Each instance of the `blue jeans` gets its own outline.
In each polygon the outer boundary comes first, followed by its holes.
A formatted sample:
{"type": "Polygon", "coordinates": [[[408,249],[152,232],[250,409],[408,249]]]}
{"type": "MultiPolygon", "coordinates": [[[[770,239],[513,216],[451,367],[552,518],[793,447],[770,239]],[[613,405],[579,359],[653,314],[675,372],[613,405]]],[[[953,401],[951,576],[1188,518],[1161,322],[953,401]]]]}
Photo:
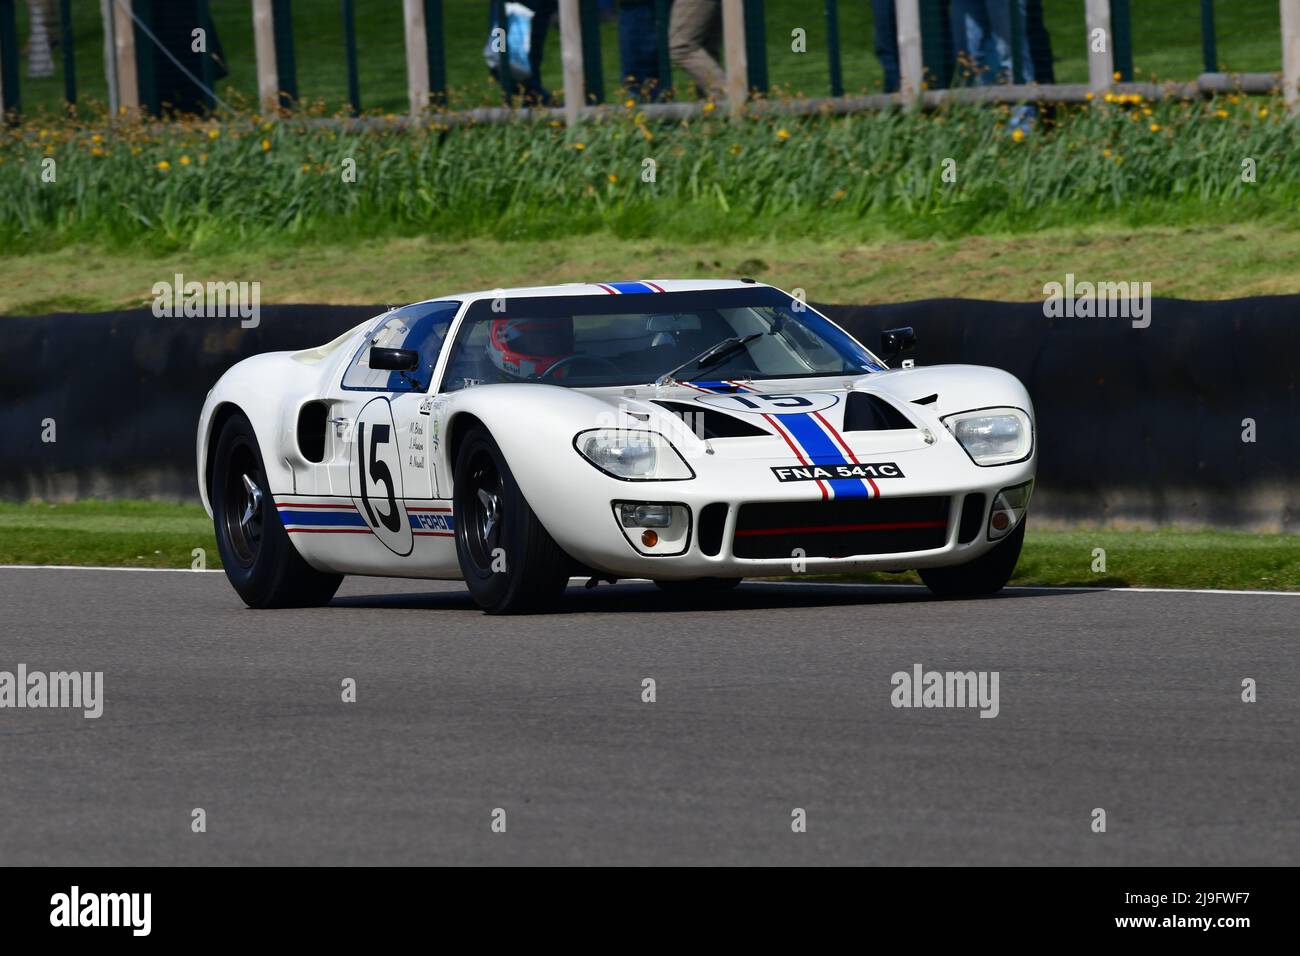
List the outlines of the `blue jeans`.
{"type": "Polygon", "coordinates": [[[655,17],[655,4],[651,2],[628,2],[619,4],[618,33],[622,80],[629,96],[635,99],[645,98],[659,100],[665,92],[665,79],[660,76],[658,33],[655,17]]]}
{"type": "Polygon", "coordinates": [[[979,86],[1013,82],[1012,31],[1012,2],[1016,3],[1020,15],[1021,33],[1019,48],[1020,74],[1014,81],[1033,83],[1035,78],[1033,61],[1028,40],[1027,0],[952,0],[951,16],[954,50],[959,60],[958,77],[974,72],[970,81],[979,86]]]}
{"type": "Polygon", "coordinates": [[[874,52],[884,72],[884,92],[889,93],[899,92],[900,86],[900,71],[897,32],[896,9],[894,0],[872,0],[872,6],[874,25],[874,52]]]}

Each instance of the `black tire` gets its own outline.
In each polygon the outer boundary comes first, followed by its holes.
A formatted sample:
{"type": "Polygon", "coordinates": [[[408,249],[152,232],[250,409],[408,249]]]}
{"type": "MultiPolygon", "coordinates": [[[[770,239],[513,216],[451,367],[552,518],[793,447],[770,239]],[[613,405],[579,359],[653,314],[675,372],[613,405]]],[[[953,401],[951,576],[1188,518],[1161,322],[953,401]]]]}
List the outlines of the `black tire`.
{"type": "Polygon", "coordinates": [[[566,587],[573,563],[546,531],[524,497],[500,449],[487,429],[476,424],[467,432],[457,451],[454,469],[453,502],[457,554],[464,579],[474,601],[488,613],[515,613],[544,610],[554,605],[566,587]]]}
{"type": "Polygon", "coordinates": [[[703,595],[724,593],[732,590],[741,583],[742,578],[703,578],[686,580],[654,580],[655,585],[668,594],[694,597],[703,595]]]}
{"type": "Polygon", "coordinates": [[[320,606],[328,604],[342,581],[342,575],[325,574],[312,568],[298,553],[281,523],[266,475],[254,430],[244,415],[235,415],[226,421],[217,439],[209,490],[219,554],[228,579],[241,598],[250,608],[279,608],[320,606]]]}
{"type": "Polygon", "coordinates": [[[974,597],[990,595],[999,591],[1007,584],[1015,569],[1023,545],[1027,518],[1022,518],[1017,528],[992,550],[972,561],[956,566],[919,569],[918,574],[931,592],[940,597],[974,597]]]}

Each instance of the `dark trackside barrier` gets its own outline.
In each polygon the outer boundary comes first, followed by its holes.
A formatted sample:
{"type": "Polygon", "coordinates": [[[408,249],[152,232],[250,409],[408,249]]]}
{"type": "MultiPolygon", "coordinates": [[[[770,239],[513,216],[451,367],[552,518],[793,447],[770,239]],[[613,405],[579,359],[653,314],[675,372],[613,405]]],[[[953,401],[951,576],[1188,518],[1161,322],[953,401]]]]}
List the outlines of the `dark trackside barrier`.
{"type": "Polygon", "coordinates": [[[880,329],[911,325],[917,330],[917,364],[958,363],[995,366],[1012,372],[1025,384],[1035,404],[1040,458],[1034,513],[1079,522],[1185,523],[1270,530],[1300,531],[1300,361],[1300,295],[1206,302],[1152,299],[1147,328],[1135,328],[1130,318],[1045,318],[1044,304],[941,300],[864,307],[828,306],[825,312],[874,349],[880,329]]]}
{"type": "Polygon", "coordinates": [[[5,447],[0,457],[0,498],[141,497],[197,498],[194,433],[205,395],[223,372],[238,361],[261,352],[299,349],[324,343],[369,317],[384,311],[383,307],[313,306],[261,306],[258,326],[245,329],[237,318],[156,318],[148,308],[119,312],[0,319],[8,338],[0,357],[0,431],[5,447]],[[47,420],[53,421],[55,442],[48,442],[47,420]]]}
{"type": "MultiPolygon", "coordinates": [[[[1148,328],[1134,328],[1128,318],[1046,318],[1042,304],[941,300],[877,306],[823,306],[824,311],[874,348],[883,329],[906,325],[917,329],[917,364],[966,363],[1004,368],[1024,381],[1036,405],[1040,461],[1034,514],[1067,521],[1185,523],[1273,530],[1300,531],[1300,370],[1300,296],[1206,302],[1153,299],[1148,328]]],[[[148,309],[102,314],[4,318],[5,346],[0,353],[0,497],[9,499],[86,497],[197,497],[193,460],[195,423],[206,393],[225,368],[254,353],[318,345],[384,309],[381,307],[263,306],[258,327],[243,329],[238,319],[155,318],[148,309]]]]}

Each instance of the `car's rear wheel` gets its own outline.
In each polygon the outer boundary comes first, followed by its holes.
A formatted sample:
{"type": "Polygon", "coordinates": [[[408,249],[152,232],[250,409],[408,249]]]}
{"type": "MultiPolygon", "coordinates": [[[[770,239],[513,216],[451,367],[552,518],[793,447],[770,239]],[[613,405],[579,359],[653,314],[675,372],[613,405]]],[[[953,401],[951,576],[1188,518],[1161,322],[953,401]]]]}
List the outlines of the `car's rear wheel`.
{"type": "Polygon", "coordinates": [[[686,580],[654,580],[655,585],[670,595],[690,597],[729,592],[741,583],[742,578],[702,578],[686,580]]]}
{"type": "Polygon", "coordinates": [[[935,595],[942,597],[977,597],[995,593],[1003,588],[1012,576],[1022,549],[1027,521],[1026,517],[1013,532],[991,550],[972,561],[957,566],[919,569],[918,573],[925,584],[935,595]]]}
{"type": "Polygon", "coordinates": [[[328,604],[342,581],[342,575],[326,574],[311,567],[297,552],[281,522],[270,490],[254,430],[244,415],[235,415],[226,421],[217,439],[209,488],[219,554],[228,579],[244,602],[252,608],[304,607],[328,604]]]}
{"type": "Polygon", "coordinates": [[[467,432],[456,453],[453,500],[457,554],[464,579],[474,601],[488,613],[514,613],[547,609],[556,602],[567,584],[571,567],[570,559],[545,530],[525,498],[499,448],[486,428],[476,425],[467,432]]]}

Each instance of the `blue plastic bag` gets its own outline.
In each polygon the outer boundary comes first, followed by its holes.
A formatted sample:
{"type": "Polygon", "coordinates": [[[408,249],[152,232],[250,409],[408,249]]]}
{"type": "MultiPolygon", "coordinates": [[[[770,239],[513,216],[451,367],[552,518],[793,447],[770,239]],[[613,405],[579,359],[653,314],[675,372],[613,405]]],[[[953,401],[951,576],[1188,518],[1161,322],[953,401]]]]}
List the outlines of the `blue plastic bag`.
{"type": "MultiPolygon", "coordinates": [[[[511,76],[516,80],[527,80],[532,74],[530,59],[531,35],[533,11],[521,3],[509,2],[505,4],[506,28],[505,36],[511,76]]],[[[492,29],[483,52],[485,63],[494,74],[499,70],[500,58],[495,32],[500,26],[494,19],[492,29]]]]}

